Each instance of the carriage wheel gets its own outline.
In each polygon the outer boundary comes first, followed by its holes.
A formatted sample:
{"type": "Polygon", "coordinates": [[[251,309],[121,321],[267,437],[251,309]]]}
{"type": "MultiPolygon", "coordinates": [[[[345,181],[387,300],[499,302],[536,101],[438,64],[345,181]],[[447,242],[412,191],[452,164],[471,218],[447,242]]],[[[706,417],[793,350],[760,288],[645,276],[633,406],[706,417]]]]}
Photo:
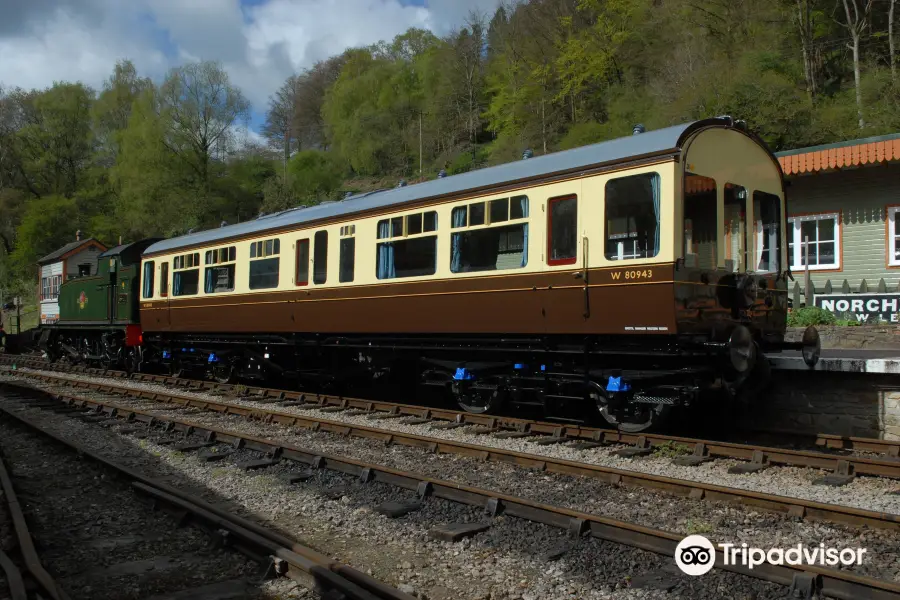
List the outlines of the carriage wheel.
{"type": "Polygon", "coordinates": [[[454,381],[451,385],[451,391],[457,403],[464,411],[476,414],[491,413],[499,411],[506,399],[506,392],[498,385],[490,385],[483,382],[477,387],[466,382],[454,381]]]}
{"type": "Polygon", "coordinates": [[[221,362],[213,367],[211,371],[214,380],[221,384],[233,384],[237,379],[237,375],[235,367],[232,363],[221,363],[221,362]]]}
{"type": "Polygon", "coordinates": [[[629,433],[639,433],[659,426],[667,420],[671,411],[671,406],[662,404],[638,404],[627,414],[617,414],[609,409],[608,398],[600,387],[591,388],[590,397],[598,414],[605,422],[621,431],[629,433]]]}

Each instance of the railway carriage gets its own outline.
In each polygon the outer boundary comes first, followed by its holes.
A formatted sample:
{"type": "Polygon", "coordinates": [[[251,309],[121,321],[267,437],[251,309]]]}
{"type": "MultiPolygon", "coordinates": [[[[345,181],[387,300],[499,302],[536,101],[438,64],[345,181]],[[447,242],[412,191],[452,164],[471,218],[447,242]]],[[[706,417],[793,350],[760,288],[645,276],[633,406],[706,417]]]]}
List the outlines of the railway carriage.
{"type": "MultiPolygon", "coordinates": [[[[776,157],[741,122],[720,118],[699,121],[463,174],[263,216],[256,220],[157,242],[143,252],[140,312],[146,361],[163,361],[174,371],[206,369],[220,380],[275,374],[320,382],[350,382],[415,376],[424,384],[445,388],[466,411],[494,411],[507,402],[542,405],[550,412],[573,404],[594,406],[606,420],[625,429],[640,430],[654,425],[674,407],[688,405],[708,390],[743,397],[767,374],[760,352],[785,349],[786,285],[785,191],[776,157]]],[[[810,363],[817,359],[817,336],[810,330],[803,350],[810,363]]]]}
{"type": "Polygon", "coordinates": [[[190,371],[226,382],[242,378],[285,378],[343,390],[384,381],[422,384],[444,390],[466,411],[493,412],[508,404],[538,406],[554,416],[588,408],[623,430],[642,431],[707,393],[750,402],[769,374],[762,352],[799,348],[810,366],[819,358],[818,334],[810,327],[801,345],[784,343],[787,307],[786,210],[782,172],[776,158],[742,123],[723,116],[649,132],[637,127],[633,136],[422,183],[289,210],[247,222],[165,240],[147,240],[105,252],[99,277],[66,282],[61,289],[61,323],[45,331],[41,343],[50,355],[139,369],[165,368],[176,374],[190,371]]]}

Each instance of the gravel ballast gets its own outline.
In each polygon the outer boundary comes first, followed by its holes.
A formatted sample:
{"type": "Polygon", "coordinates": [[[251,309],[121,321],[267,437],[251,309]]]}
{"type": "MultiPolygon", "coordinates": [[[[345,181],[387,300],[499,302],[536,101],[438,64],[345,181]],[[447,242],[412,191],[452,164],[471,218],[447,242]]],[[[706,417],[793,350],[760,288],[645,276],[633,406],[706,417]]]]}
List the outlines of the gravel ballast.
{"type": "Polygon", "coordinates": [[[276,599],[295,586],[258,584],[261,566],[242,555],[216,547],[207,534],[193,527],[182,527],[166,513],[157,511],[137,497],[126,480],[112,477],[110,471],[88,461],[79,459],[72,451],[4,418],[0,418],[0,446],[42,563],[61,588],[75,600],[126,600],[164,597],[168,594],[218,585],[243,592],[243,598],[276,599]]]}
{"type": "MultiPolygon", "coordinates": [[[[144,409],[155,407],[160,413],[304,447],[425,473],[433,476],[496,489],[538,501],[566,506],[580,510],[627,520],[680,533],[702,533],[718,541],[744,541],[761,547],[795,545],[799,541],[816,544],[820,541],[830,545],[868,548],[868,556],[873,559],[854,569],[857,573],[897,580],[900,570],[896,557],[897,535],[882,531],[857,531],[823,524],[791,521],[773,514],[750,512],[736,506],[707,502],[696,502],[641,490],[621,489],[590,480],[527,471],[528,475],[522,476],[522,469],[493,463],[485,463],[453,455],[436,455],[405,447],[386,447],[374,441],[284,428],[193,409],[170,410],[166,405],[117,397],[114,402],[144,409]]],[[[542,552],[559,540],[560,531],[550,529],[544,536],[524,538],[530,542],[535,539],[534,549],[542,552]]],[[[372,520],[371,503],[358,500],[356,490],[347,497],[347,506],[358,506],[366,520],[372,520]]],[[[476,545],[501,529],[497,525],[479,538],[476,545]]],[[[576,560],[577,553],[570,551],[559,564],[576,560]]],[[[361,486],[361,493],[366,494],[380,486],[361,486]]],[[[510,547],[521,551],[524,541],[520,540],[510,547]]],[[[359,549],[352,541],[347,552],[355,552],[359,549]]],[[[413,521],[425,510],[402,520],[413,521]]],[[[688,581],[693,585],[700,581],[707,582],[707,577],[688,581]]],[[[589,539],[589,544],[604,544],[589,539]]],[[[99,396],[88,391],[82,395],[99,396]]],[[[618,593],[614,584],[610,591],[618,593]]],[[[540,531],[542,526],[530,525],[540,531]]],[[[323,507],[314,503],[316,510],[323,507]]]]}
{"type": "Polygon", "coordinates": [[[277,475],[298,467],[283,463],[262,472],[245,472],[234,466],[237,461],[260,457],[257,453],[241,450],[219,463],[208,463],[158,442],[170,441],[172,436],[155,430],[145,440],[116,434],[115,430],[126,425],[119,423],[107,428],[28,408],[27,414],[61,435],[74,437],[92,449],[130,463],[155,476],[165,476],[212,501],[227,505],[238,514],[270,524],[316,548],[421,598],[499,600],[704,598],[730,597],[742,600],[783,597],[785,588],[717,570],[701,578],[691,578],[676,572],[670,558],[585,537],[558,561],[548,561],[543,554],[567,539],[561,530],[500,516],[488,531],[472,539],[452,544],[431,539],[429,533],[434,524],[484,520],[481,510],[429,498],[422,510],[395,521],[374,513],[372,508],[385,500],[399,500],[410,495],[378,483],[362,484],[351,478],[323,471],[304,484],[288,486],[277,475]],[[663,589],[629,589],[630,583],[650,574],[663,589]]]}

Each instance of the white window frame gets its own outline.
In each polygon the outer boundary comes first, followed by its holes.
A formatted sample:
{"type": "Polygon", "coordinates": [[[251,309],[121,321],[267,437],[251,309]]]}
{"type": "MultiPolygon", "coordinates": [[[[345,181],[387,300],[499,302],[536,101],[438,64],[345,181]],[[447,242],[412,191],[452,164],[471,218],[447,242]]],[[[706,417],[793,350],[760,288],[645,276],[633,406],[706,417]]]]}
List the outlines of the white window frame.
{"type": "Polygon", "coordinates": [[[835,262],[829,264],[809,265],[809,271],[826,270],[841,270],[841,238],[842,234],[841,227],[841,215],[838,211],[829,213],[824,213],[791,217],[787,219],[789,228],[788,244],[793,246],[790,257],[792,271],[803,271],[807,268],[802,263],[802,243],[801,222],[832,220],[836,223],[834,228],[835,236],[835,262]]]}
{"type": "Polygon", "coordinates": [[[900,206],[892,206],[887,208],[888,230],[887,248],[886,249],[889,266],[900,266],[900,257],[895,256],[895,240],[900,234],[897,230],[896,223],[896,216],[899,211],[900,213],[900,206]]]}

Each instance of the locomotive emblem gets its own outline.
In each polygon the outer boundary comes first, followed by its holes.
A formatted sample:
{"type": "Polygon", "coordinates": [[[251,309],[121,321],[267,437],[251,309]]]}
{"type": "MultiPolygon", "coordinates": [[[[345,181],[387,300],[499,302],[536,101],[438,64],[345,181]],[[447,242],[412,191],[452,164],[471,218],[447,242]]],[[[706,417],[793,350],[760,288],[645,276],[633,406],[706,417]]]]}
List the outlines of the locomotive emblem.
{"type": "Polygon", "coordinates": [[[84,309],[88,301],[89,300],[83,290],[78,298],[78,301],[80,309],[84,309]]]}

